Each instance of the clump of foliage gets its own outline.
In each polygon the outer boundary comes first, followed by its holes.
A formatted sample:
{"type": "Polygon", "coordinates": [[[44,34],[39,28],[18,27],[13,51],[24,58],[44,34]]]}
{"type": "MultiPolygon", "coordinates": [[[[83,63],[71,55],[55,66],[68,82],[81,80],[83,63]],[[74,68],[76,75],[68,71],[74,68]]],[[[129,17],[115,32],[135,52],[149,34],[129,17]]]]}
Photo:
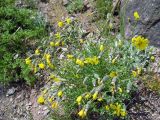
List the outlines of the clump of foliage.
{"type": "Polygon", "coordinates": [[[33,83],[34,79],[31,75],[29,77],[30,71],[29,67],[24,64],[24,62],[21,58],[25,56],[25,53],[27,49],[27,44],[33,40],[35,40],[40,39],[46,35],[44,22],[43,21],[35,11],[30,9],[15,6],[15,0],[4,0],[6,1],[1,0],[0,3],[0,29],[1,27],[0,34],[0,83],[6,84],[17,79],[24,79],[29,83],[33,83]]]}
{"type": "Polygon", "coordinates": [[[121,119],[127,118],[127,105],[125,101],[131,99],[131,93],[136,90],[136,86],[135,81],[143,72],[148,66],[151,50],[148,46],[148,40],[141,36],[137,36],[132,39],[132,42],[124,40],[119,34],[117,37],[113,37],[109,36],[105,38],[101,38],[97,37],[101,33],[94,34],[90,34],[84,38],[85,33],[80,24],[78,24],[77,20],[72,20],[68,18],[64,21],[61,21],[57,24],[59,28],[57,33],[53,34],[50,39],[45,41],[42,46],[40,46],[35,50],[35,54],[31,55],[26,58],[26,63],[35,70],[35,74],[39,77],[45,73],[45,78],[48,84],[42,90],[42,92],[37,101],[40,104],[47,104],[50,108],[56,109],[60,108],[60,104],[63,104],[65,112],[65,116],[69,116],[67,119],[72,115],[77,119],[89,119],[97,114],[100,119],[121,119]]]}
{"type": "Polygon", "coordinates": [[[112,0],[96,0],[95,6],[96,8],[98,17],[102,18],[100,19],[104,19],[108,16],[106,15],[111,12],[112,8],[112,2],[113,4],[112,0]]]}
{"type": "Polygon", "coordinates": [[[82,11],[82,10],[84,7],[84,5],[83,0],[69,0],[69,2],[66,7],[69,13],[72,13],[82,11]]]}

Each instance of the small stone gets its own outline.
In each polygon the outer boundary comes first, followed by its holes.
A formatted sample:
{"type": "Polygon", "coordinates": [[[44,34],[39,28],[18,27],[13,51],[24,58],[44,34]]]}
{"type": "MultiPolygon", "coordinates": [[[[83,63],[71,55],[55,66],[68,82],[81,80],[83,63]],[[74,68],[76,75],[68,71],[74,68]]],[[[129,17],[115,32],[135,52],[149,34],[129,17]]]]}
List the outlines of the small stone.
{"type": "Polygon", "coordinates": [[[12,88],[8,90],[6,96],[10,96],[14,94],[16,90],[13,86],[12,88]]]}
{"type": "Polygon", "coordinates": [[[65,6],[70,2],[68,0],[63,0],[63,5],[65,6]]]}
{"type": "Polygon", "coordinates": [[[43,112],[44,117],[45,116],[49,114],[50,110],[47,110],[43,112]]]}
{"type": "Polygon", "coordinates": [[[43,110],[44,111],[48,109],[48,107],[44,107],[43,110]]]}

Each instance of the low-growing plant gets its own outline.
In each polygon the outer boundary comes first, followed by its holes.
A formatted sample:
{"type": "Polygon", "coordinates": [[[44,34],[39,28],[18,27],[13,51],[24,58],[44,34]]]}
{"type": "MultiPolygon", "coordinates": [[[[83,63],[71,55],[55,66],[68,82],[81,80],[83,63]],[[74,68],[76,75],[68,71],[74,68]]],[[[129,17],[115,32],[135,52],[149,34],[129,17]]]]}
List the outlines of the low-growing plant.
{"type": "Polygon", "coordinates": [[[83,10],[82,9],[84,8],[84,5],[83,0],[69,0],[69,2],[66,7],[69,13],[79,12],[83,10]]]}
{"type": "MultiPolygon", "coordinates": [[[[23,57],[25,57],[25,53],[27,50],[28,45],[34,40],[34,43],[37,39],[41,39],[46,35],[45,26],[45,25],[42,19],[38,13],[33,10],[25,8],[22,8],[15,6],[15,0],[7,0],[3,1],[0,1],[0,18],[1,16],[0,23],[0,29],[1,27],[0,34],[0,62],[0,83],[7,84],[11,81],[15,81],[16,79],[25,78],[29,75],[29,72],[26,65],[24,64],[25,62],[20,59],[23,57]],[[18,65],[17,63],[18,60],[18,65]],[[28,71],[26,72],[23,71],[28,71]]],[[[30,83],[30,79],[24,79],[29,83],[30,83]]],[[[31,81],[32,81],[33,84],[33,78],[31,81]]]]}
{"type": "Polygon", "coordinates": [[[100,19],[106,19],[107,18],[107,14],[110,13],[111,13],[112,7],[112,2],[113,4],[112,0],[96,0],[95,6],[97,11],[97,14],[100,19]]]}
{"type": "Polygon", "coordinates": [[[46,80],[47,84],[42,90],[42,92],[37,101],[40,104],[46,104],[53,109],[57,109],[61,106],[65,111],[65,116],[70,117],[77,119],[91,119],[95,116],[98,116],[99,119],[123,119],[127,118],[127,104],[125,101],[131,99],[131,92],[136,91],[136,87],[135,81],[143,72],[148,66],[151,50],[148,46],[148,39],[141,36],[135,36],[132,40],[132,42],[124,40],[119,34],[117,37],[111,37],[109,36],[105,38],[99,37],[101,33],[93,34],[91,33],[84,38],[85,33],[80,24],[76,20],[72,20],[68,18],[64,21],[61,21],[57,24],[59,28],[57,33],[53,34],[49,40],[48,39],[40,46],[36,49],[34,54],[30,56],[26,59],[26,63],[35,70],[36,77],[41,77],[41,73],[46,80]]]}

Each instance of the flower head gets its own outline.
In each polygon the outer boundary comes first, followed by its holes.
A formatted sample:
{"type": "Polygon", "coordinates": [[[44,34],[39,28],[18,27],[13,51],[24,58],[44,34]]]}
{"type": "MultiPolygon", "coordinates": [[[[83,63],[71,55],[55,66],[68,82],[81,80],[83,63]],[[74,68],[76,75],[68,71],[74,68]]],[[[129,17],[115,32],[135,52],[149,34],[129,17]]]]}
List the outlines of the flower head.
{"type": "Polygon", "coordinates": [[[54,109],[58,108],[58,102],[57,101],[53,101],[52,105],[50,106],[54,109]]]}
{"type": "Polygon", "coordinates": [[[87,112],[86,113],[85,109],[81,109],[78,114],[81,118],[84,118],[86,116],[87,112]]]}
{"type": "Polygon", "coordinates": [[[29,57],[25,59],[26,64],[29,65],[31,64],[31,59],[29,57]]]}
{"type": "Polygon", "coordinates": [[[148,48],[149,40],[144,38],[145,37],[139,36],[135,36],[137,37],[133,37],[132,40],[132,45],[136,47],[137,49],[142,50],[144,50],[147,46],[148,48]]]}
{"type": "Polygon", "coordinates": [[[78,59],[76,60],[76,64],[77,64],[82,67],[84,66],[84,62],[82,60],[78,59]]]}
{"type": "Polygon", "coordinates": [[[39,96],[37,102],[40,104],[44,104],[44,100],[45,101],[43,96],[39,96]]]}
{"type": "Polygon", "coordinates": [[[58,40],[59,39],[61,38],[61,34],[59,32],[55,34],[55,36],[58,40]]]}
{"type": "Polygon", "coordinates": [[[36,49],[35,52],[36,55],[40,55],[40,50],[38,49],[36,49]]]}
{"type": "Polygon", "coordinates": [[[153,63],[155,61],[155,57],[153,56],[151,56],[150,59],[153,63]]]}
{"type": "Polygon", "coordinates": [[[46,66],[42,63],[41,63],[39,64],[38,64],[40,69],[44,69],[45,67],[46,66]]]}
{"type": "Polygon", "coordinates": [[[98,91],[97,91],[93,94],[92,99],[95,100],[98,98],[98,91]]]}
{"type": "Polygon", "coordinates": [[[101,52],[104,51],[104,45],[100,45],[100,48],[99,48],[101,52]]]}
{"type": "Polygon", "coordinates": [[[140,18],[139,14],[136,10],[134,13],[134,18],[135,20],[139,20],[140,18]]]}
{"type": "Polygon", "coordinates": [[[59,96],[57,97],[62,97],[63,93],[63,91],[61,89],[60,91],[58,91],[57,95],[59,96]]]}
{"type": "Polygon", "coordinates": [[[69,54],[67,56],[68,59],[73,59],[74,56],[69,54]]]}
{"type": "Polygon", "coordinates": [[[67,25],[68,24],[72,23],[71,22],[71,19],[70,18],[66,18],[67,25]]]}
{"type": "Polygon", "coordinates": [[[137,72],[136,71],[132,71],[132,75],[133,77],[137,77],[137,72]]]}
{"type": "Polygon", "coordinates": [[[54,42],[50,42],[50,46],[54,47],[55,45],[55,43],[54,42]]]}
{"type": "Polygon", "coordinates": [[[112,71],[109,76],[112,78],[116,77],[118,75],[117,72],[112,71]]]}
{"type": "Polygon", "coordinates": [[[76,101],[78,104],[79,105],[80,105],[82,100],[82,96],[78,96],[76,100],[76,101]]]}
{"type": "Polygon", "coordinates": [[[109,109],[109,106],[107,105],[106,104],[105,108],[108,112],[109,109]]]}
{"type": "Polygon", "coordinates": [[[58,26],[61,27],[65,26],[64,25],[64,24],[61,20],[59,23],[58,21],[58,26]]]}
{"type": "Polygon", "coordinates": [[[89,94],[88,92],[85,96],[85,99],[89,99],[91,96],[90,92],[89,94]]]}

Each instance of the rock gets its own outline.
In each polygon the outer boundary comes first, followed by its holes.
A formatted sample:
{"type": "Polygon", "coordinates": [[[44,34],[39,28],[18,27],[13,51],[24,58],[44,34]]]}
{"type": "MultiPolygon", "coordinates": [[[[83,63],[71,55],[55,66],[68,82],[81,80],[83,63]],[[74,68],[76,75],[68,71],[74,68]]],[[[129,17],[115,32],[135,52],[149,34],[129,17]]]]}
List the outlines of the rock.
{"type": "Polygon", "coordinates": [[[49,114],[50,110],[48,110],[48,109],[44,111],[43,114],[45,116],[49,114]]]}
{"type": "Polygon", "coordinates": [[[63,0],[63,5],[65,6],[70,2],[68,0],[63,0]]]}
{"type": "Polygon", "coordinates": [[[13,86],[12,88],[8,90],[6,96],[9,96],[14,94],[16,90],[13,86]]]}
{"type": "Polygon", "coordinates": [[[122,0],[121,7],[121,17],[125,17],[122,19],[124,19],[125,31],[125,37],[127,38],[131,38],[136,35],[142,35],[150,40],[151,44],[156,46],[160,47],[160,0],[122,0]],[[134,11],[136,11],[139,13],[140,19],[141,20],[137,20],[139,21],[134,20],[134,16],[133,15],[134,11]]]}

